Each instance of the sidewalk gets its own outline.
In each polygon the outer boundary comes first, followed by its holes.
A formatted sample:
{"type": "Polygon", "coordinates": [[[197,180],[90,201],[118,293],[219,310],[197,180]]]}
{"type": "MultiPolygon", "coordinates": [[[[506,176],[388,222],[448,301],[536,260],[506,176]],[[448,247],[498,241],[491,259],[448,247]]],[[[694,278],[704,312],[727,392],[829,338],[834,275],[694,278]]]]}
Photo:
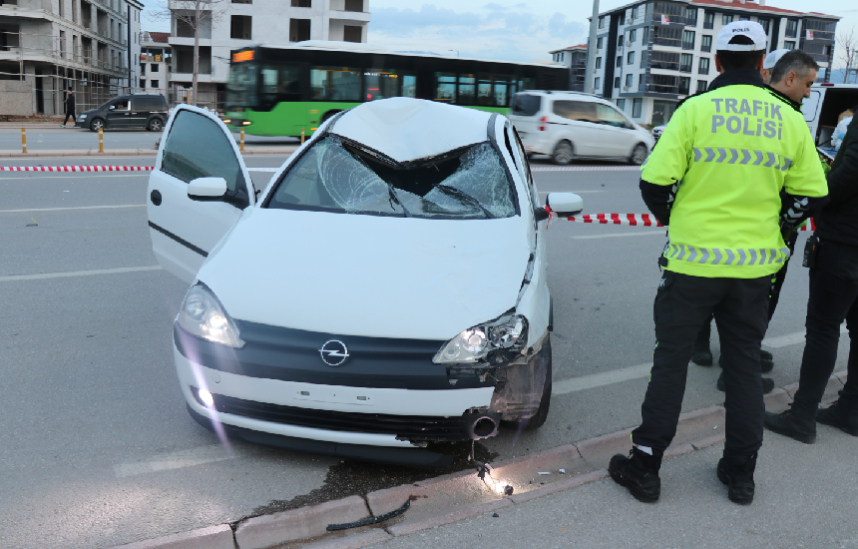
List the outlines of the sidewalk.
{"type": "MultiPolygon", "coordinates": [[[[0,150],[0,158],[22,158],[45,157],[63,157],[86,156],[102,157],[113,156],[155,156],[158,152],[154,149],[107,149],[102,153],[95,149],[36,150],[25,153],[20,150],[0,150]]],[[[241,153],[243,156],[254,155],[287,155],[293,153],[299,146],[295,145],[259,146],[245,144],[245,150],[241,153]]]]}

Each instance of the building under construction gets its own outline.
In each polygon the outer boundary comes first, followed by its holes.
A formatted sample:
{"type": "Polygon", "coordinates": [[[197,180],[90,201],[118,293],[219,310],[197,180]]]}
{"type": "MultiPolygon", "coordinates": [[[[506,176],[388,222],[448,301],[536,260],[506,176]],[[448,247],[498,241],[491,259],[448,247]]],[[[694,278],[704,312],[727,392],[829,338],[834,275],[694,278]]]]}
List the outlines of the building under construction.
{"type": "Polygon", "coordinates": [[[144,5],[136,0],[0,0],[0,117],[64,114],[64,90],[75,91],[77,111],[81,112],[102,104],[112,97],[129,90],[138,80],[140,13],[144,5]]]}

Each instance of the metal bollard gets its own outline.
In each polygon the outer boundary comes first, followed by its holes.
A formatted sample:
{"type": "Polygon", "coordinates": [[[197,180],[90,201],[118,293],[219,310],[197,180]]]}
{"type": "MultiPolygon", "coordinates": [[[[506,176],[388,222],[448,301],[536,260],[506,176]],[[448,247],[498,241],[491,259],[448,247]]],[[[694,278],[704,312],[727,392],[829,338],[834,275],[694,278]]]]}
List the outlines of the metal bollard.
{"type": "Polygon", "coordinates": [[[22,151],[23,153],[27,153],[26,134],[26,129],[22,127],[21,129],[22,133],[22,151]]]}
{"type": "Polygon", "coordinates": [[[302,127],[301,134],[301,144],[303,145],[305,141],[305,131],[302,127]]]}
{"type": "Polygon", "coordinates": [[[245,147],[245,130],[242,128],[240,131],[240,151],[244,153],[245,147]]]}
{"type": "Polygon", "coordinates": [[[103,128],[99,128],[99,152],[102,153],[104,152],[103,139],[103,128]]]}

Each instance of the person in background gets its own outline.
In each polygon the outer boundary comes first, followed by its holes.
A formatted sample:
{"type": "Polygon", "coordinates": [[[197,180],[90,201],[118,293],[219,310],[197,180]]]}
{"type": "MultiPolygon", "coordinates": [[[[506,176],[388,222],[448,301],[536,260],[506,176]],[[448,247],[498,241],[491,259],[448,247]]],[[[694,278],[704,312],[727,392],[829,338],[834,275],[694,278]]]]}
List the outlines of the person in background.
{"type": "Polygon", "coordinates": [[[74,124],[76,124],[75,108],[75,97],[72,90],[70,89],[66,91],[66,96],[64,100],[66,115],[65,119],[63,123],[60,127],[66,127],[69,117],[71,117],[74,124]]]}
{"type": "Polygon", "coordinates": [[[854,114],[858,109],[858,104],[850,109],[843,113],[843,116],[833,132],[831,139],[831,144],[836,151],[839,151],[844,138],[846,137],[847,130],[853,119],[854,114]]]}
{"type": "Polygon", "coordinates": [[[761,74],[766,85],[770,85],[772,78],[772,72],[780,58],[785,54],[793,50],[783,49],[774,50],[765,57],[761,74]]]}
{"type": "Polygon", "coordinates": [[[641,410],[642,422],[632,433],[632,449],[628,457],[617,453],[607,467],[611,478],[642,502],[656,502],[661,494],[659,472],[663,455],[676,433],[695,336],[703,322],[714,312],[721,340],[726,389],[726,442],[716,470],[718,479],[728,486],[727,497],[737,504],[751,504],[755,493],[754,472],[763,437],[764,407],[759,358],[760,345],[767,328],[770,280],[790,254],[782,237],[827,201],[827,187],[812,137],[802,116],[765,86],[760,73],[767,44],[767,33],[758,22],[738,21],[724,26],[717,36],[715,62],[719,74],[706,92],[687,99],[676,111],[640,176],[641,197],[660,223],[668,226],[669,241],[658,262],[665,271],[657,290],[654,307],[656,341],[651,376],[641,410]],[[769,162],[751,162],[752,151],[764,154],[769,162]],[[741,130],[759,122],[760,131],[741,130]]]}

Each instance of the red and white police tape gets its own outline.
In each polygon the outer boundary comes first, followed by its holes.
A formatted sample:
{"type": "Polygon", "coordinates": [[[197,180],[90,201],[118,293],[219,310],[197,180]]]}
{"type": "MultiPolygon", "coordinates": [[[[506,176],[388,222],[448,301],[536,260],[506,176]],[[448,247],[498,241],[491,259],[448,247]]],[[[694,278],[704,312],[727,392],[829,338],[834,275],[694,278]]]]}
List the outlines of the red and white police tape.
{"type": "MultiPolygon", "coordinates": [[[[654,227],[665,227],[659,223],[653,215],[649,214],[617,213],[599,213],[597,214],[589,214],[578,216],[571,216],[566,219],[569,221],[596,224],[606,224],[635,226],[654,227]]],[[[810,222],[799,228],[798,230],[803,231],[815,230],[815,224],[811,218],[810,222]]]]}
{"type": "Polygon", "coordinates": [[[0,166],[0,171],[23,172],[123,172],[146,171],[151,171],[154,167],[144,166],[109,166],[0,166]]]}

